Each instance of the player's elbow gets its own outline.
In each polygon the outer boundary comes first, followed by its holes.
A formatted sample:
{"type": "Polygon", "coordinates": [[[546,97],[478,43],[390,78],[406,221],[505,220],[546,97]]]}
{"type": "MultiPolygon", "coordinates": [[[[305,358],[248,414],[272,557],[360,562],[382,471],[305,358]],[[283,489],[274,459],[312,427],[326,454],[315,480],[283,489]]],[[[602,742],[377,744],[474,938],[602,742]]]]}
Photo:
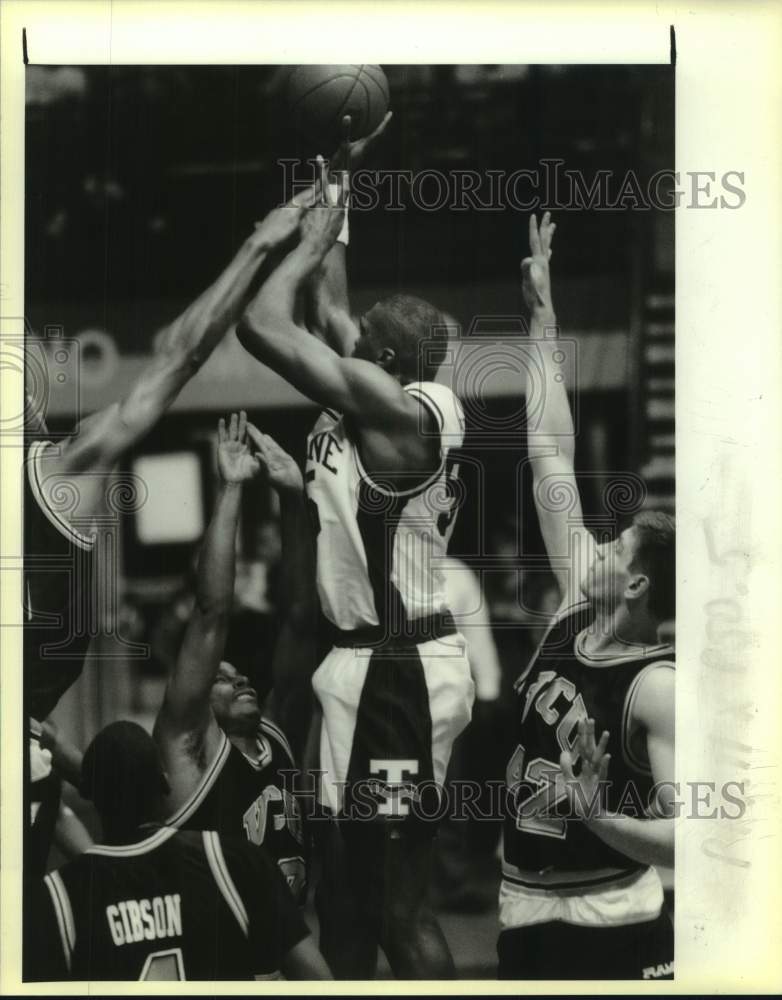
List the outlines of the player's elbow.
{"type": "Polygon", "coordinates": [[[271,318],[266,310],[255,309],[252,314],[248,312],[243,314],[238,323],[236,329],[237,338],[242,346],[250,353],[264,361],[269,353],[268,348],[269,336],[273,326],[271,318]]]}

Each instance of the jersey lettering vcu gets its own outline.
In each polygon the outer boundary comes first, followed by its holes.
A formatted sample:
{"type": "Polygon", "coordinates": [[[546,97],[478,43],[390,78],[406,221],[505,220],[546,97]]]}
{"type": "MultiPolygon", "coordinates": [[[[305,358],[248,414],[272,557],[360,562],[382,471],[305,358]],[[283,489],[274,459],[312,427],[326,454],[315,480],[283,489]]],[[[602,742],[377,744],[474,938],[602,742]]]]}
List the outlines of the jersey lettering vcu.
{"type": "Polygon", "coordinates": [[[166,821],[168,825],[187,830],[216,830],[222,834],[245,836],[249,842],[264,849],[278,866],[296,900],[304,902],[307,880],[306,861],[307,855],[305,834],[301,810],[294,793],[294,762],[291,750],[282,732],[268,720],[262,719],[257,735],[258,757],[255,761],[247,757],[223,734],[217,755],[188,801],[166,821]]]}
{"type": "Polygon", "coordinates": [[[285,954],[309,933],[279,873],[265,855],[236,838],[221,838],[216,832],[182,832],[164,826],[137,843],[120,846],[94,846],[77,859],[44,877],[36,903],[31,955],[27,963],[30,978],[41,981],[78,980],[225,980],[275,976],[285,954]]]}
{"type": "Polygon", "coordinates": [[[322,412],[307,440],[306,489],[317,536],[317,582],[323,613],[336,628],[347,631],[381,625],[398,634],[405,624],[440,612],[446,609],[443,575],[437,563],[445,557],[457,510],[459,468],[456,451],[463,444],[464,420],[460,402],[448,387],[432,382],[415,382],[403,387],[433,415],[433,425],[440,438],[440,463],[437,471],[422,483],[418,474],[409,477],[410,489],[396,476],[394,490],[378,473],[373,481],[364,470],[356,441],[345,418],[327,409],[322,412]]]}
{"type": "Polygon", "coordinates": [[[506,776],[508,809],[505,822],[503,875],[507,881],[527,887],[572,889],[609,884],[646,868],[608,846],[572,815],[559,762],[560,753],[574,748],[579,720],[594,718],[596,734],[609,730],[611,759],[607,800],[608,809],[637,817],[647,815],[652,805],[653,780],[643,738],[631,728],[633,705],[642,678],[649,670],[674,668],[672,648],[664,645],[610,659],[590,657],[583,649],[583,638],[594,616],[589,604],[583,602],[554,622],[527,671],[517,680],[517,746],[509,761],[506,776]]]}

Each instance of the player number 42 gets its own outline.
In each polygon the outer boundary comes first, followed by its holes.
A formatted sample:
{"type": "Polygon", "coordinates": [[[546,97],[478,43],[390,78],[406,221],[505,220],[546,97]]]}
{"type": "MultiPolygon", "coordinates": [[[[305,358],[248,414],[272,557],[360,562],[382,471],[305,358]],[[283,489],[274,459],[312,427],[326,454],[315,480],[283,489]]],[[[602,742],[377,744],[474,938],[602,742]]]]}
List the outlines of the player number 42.
{"type": "Polygon", "coordinates": [[[556,816],[555,811],[558,804],[568,797],[563,784],[563,776],[559,765],[542,758],[535,758],[525,764],[525,749],[520,744],[509,761],[506,776],[508,789],[515,789],[516,828],[530,834],[565,839],[567,830],[567,821],[556,816]]]}

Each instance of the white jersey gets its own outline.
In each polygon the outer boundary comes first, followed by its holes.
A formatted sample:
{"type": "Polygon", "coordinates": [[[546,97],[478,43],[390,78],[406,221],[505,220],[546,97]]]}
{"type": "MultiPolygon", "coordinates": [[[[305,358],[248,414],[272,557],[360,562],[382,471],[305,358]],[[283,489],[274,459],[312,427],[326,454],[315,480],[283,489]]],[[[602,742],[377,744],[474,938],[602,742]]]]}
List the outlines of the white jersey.
{"type": "Polygon", "coordinates": [[[406,489],[394,490],[378,476],[373,481],[363,468],[355,440],[350,435],[345,419],[333,411],[323,410],[307,440],[306,489],[317,531],[317,582],[322,611],[334,626],[346,631],[380,625],[394,632],[402,631],[404,624],[447,610],[442,564],[454,525],[458,503],[458,459],[452,452],[464,443],[464,419],[461,404],[449,388],[433,382],[414,382],[403,387],[432,412],[440,435],[440,464],[433,476],[406,489]]]}

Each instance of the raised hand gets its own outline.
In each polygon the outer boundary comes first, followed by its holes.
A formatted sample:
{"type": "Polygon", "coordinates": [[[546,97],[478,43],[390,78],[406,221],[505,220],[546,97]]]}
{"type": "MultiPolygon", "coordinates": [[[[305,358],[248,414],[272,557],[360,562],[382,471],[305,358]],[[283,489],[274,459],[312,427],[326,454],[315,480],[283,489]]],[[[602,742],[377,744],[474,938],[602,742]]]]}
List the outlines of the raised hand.
{"type": "Polygon", "coordinates": [[[233,413],[227,426],[225,420],[221,418],[218,425],[218,468],[222,482],[226,484],[237,484],[253,478],[260,471],[260,463],[257,456],[252,453],[247,441],[247,414],[242,410],[238,415],[233,413]]]}
{"type": "Polygon", "coordinates": [[[331,166],[333,170],[349,171],[354,168],[361,165],[382,136],[393,116],[393,112],[388,111],[381,122],[374,131],[365,137],[351,142],[350,137],[352,125],[351,115],[344,116],[342,120],[342,139],[339,147],[332,157],[331,166]]]}
{"type": "Polygon", "coordinates": [[[301,218],[301,226],[302,240],[320,248],[328,248],[335,242],[343,223],[347,193],[345,187],[341,186],[334,199],[329,185],[327,165],[320,155],[316,159],[319,176],[316,184],[317,196],[313,205],[306,210],[301,218]]]}
{"type": "Polygon", "coordinates": [[[577,814],[583,818],[587,818],[588,810],[598,808],[600,794],[607,777],[610,755],[605,753],[610,733],[603,731],[599,742],[595,744],[595,724],[593,719],[579,720],[577,740],[572,752],[564,751],[560,757],[560,765],[571,804],[577,814]],[[578,759],[582,763],[578,776],[574,772],[574,764],[578,759]]]}
{"type": "Polygon", "coordinates": [[[293,458],[271,437],[260,432],[251,422],[247,427],[247,432],[253,444],[257,450],[257,458],[267,473],[270,485],[278,491],[303,491],[303,479],[301,471],[293,458]]]}
{"type": "Polygon", "coordinates": [[[315,190],[314,186],[296,194],[288,203],[270,211],[263,220],[255,224],[254,239],[270,249],[284,244],[298,232],[303,213],[307,206],[313,203],[315,199],[315,190]]]}
{"type": "Polygon", "coordinates": [[[550,212],[545,212],[538,229],[537,217],[533,214],[530,218],[529,227],[529,235],[531,256],[525,258],[521,263],[522,277],[522,288],[525,301],[530,310],[545,309],[552,309],[549,262],[553,252],[551,246],[556,225],[550,221],[550,212]]]}

